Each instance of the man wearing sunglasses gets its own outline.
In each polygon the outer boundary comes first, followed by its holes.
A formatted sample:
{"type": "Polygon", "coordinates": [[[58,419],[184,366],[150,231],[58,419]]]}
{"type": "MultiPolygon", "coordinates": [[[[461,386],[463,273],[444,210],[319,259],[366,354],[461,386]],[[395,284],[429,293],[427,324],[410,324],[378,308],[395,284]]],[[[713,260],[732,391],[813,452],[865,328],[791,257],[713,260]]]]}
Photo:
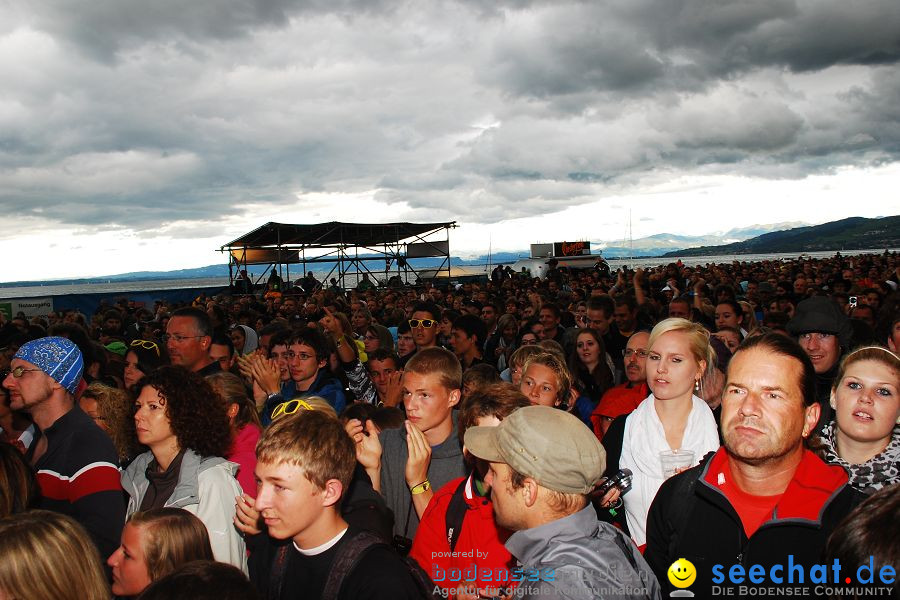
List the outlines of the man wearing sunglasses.
{"type": "Polygon", "coordinates": [[[441,314],[440,309],[432,303],[428,302],[422,302],[415,305],[412,315],[409,322],[417,350],[420,351],[425,348],[437,347],[437,336],[439,332],[439,325],[441,314]]]}

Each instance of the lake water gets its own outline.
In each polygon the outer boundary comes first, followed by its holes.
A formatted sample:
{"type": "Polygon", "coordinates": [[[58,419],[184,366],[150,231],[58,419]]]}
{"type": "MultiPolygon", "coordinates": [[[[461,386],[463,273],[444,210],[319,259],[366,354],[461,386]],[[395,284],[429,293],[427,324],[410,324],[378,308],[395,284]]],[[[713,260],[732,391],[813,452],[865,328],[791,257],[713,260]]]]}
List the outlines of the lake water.
{"type": "MultiPolygon", "coordinates": [[[[118,293],[139,292],[153,290],[168,290],[189,288],[222,287],[228,286],[229,282],[227,276],[213,278],[171,279],[100,283],[85,283],[61,285],[46,285],[0,288],[0,298],[31,298],[69,294],[118,293]]],[[[687,257],[681,259],[685,265],[694,266],[710,263],[730,263],[736,260],[744,262],[789,259],[797,259],[801,254],[774,253],[770,254],[731,255],[687,257]]],[[[606,261],[613,270],[623,266],[644,268],[667,264],[680,259],[676,258],[638,258],[630,259],[611,258],[606,261]]],[[[841,251],[842,256],[884,253],[884,248],[871,250],[841,251]]],[[[824,251],[803,254],[815,258],[831,258],[838,251],[824,251]]],[[[320,281],[328,274],[325,272],[313,272],[320,281]]],[[[892,253],[900,250],[892,248],[892,253]]]]}

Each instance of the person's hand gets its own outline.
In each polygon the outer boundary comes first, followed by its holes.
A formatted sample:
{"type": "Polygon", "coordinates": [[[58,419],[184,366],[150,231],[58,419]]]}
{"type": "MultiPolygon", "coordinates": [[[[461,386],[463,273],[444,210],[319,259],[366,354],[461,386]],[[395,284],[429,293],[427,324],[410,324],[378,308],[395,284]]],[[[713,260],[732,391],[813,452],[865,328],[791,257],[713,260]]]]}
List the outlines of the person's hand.
{"type": "Polygon", "coordinates": [[[253,381],[253,364],[257,359],[255,354],[251,354],[247,355],[238,355],[236,358],[236,362],[241,375],[249,381],[253,381]]]}
{"type": "Polygon", "coordinates": [[[235,515],[233,519],[234,524],[238,530],[247,535],[254,535],[259,534],[262,530],[262,525],[260,521],[260,514],[254,507],[254,499],[245,493],[236,497],[236,508],[235,515]]]}
{"type": "Polygon", "coordinates": [[[344,336],[345,332],[343,331],[343,327],[340,320],[334,316],[330,309],[327,306],[323,308],[325,314],[319,321],[325,330],[327,332],[336,339],[339,339],[344,336]]]}
{"type": "Polygon", "coordinates": [[[699,277],[695,283],[694,285],[694,289],[695,293],[700,293],[707,282],[701,277],[699,277]]]}
{"type": "Polygon", "coordinates": [[[403,398],[403,389],[401,384],[403,372],[401,371],[396,371],[388,375],[385,393],[385,398],[383,398],[384,405],[390,407],[395,407],[401,405],[403,398]]]}
{"type": "Polygon", "coordinates": [[[643,278],[644,272],[642,268],[637,268],[634,273],[633,281],[636,283],[639,283],[643,281],[643,278]]]}
{"type": "Polygon", "coordinates": [[[408,487],[412,487],[421,483],[427,479],[427,473],[431,457],[431,448],[421,431],[414,424],[407,420],[405,426],[407,433],[407,439],[408,457],[405,471],[405,475],[408,487]]]}
{"type": "Polygon", "coordinates": [[[601,498],[600,503],[603,508],[608,508],[614,505],[621,496],[621,490],[617,487],[613,487],[601,498]]]}
{"type": "Polygon", "coordinates": [[[253,362],[251,371],[253,379],[267,395],[276,393],[280,390],[281,382],[280,370],[275,360],[256,357],[257,359],[253,362]]]}
{"type": "Polygon", "coordinates": [[[366,421],[365,425],[357,419],[353,419],[346,422],[345,429],[356,444],[356,450],[357,460],[366,470],[380,468],[382,449],[375,424],[369,420],[366,421]]]}

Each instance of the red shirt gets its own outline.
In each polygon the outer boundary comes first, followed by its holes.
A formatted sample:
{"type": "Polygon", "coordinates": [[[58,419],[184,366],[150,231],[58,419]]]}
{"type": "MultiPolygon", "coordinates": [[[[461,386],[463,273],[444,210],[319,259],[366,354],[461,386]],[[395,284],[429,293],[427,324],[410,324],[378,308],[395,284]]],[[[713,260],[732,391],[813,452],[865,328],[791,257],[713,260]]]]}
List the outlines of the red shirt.
{"type": "Polygon", "coordinates": [[[419,525],[410,554],[429,575],[437,585],[445,589],[455,589],[460,585],[482,588],[503,586],[509,586],[509,571],[515,567],[515,560],[503,544],[512,532],[498,528],[494,520],[490,497],[481,497],[474,493],[471,475],[467,480],[464,496],[467,508],[460,533],[452,557],[446,533],[446,514],[453,494],[464,478],[453,479],[437,492],[429,503],[419,525]],[[502,580],[497,577],[498,571],[505,571],[502,580]],[[474,576],[475,581],[466,581],[474,576]]]}
{"type": "Polygon", "coordinates": [[[774,519],[794,518],[816,520],[822,506],[833,493],[834,489],[847,482],[847,476],[843,469],[835,465],[826,465],[809,450],[804,450],[801,460],[793,477],[786,490],[781,494],[770,496],[759,496],[748,494],[737,486],[731,473],[729,458],[723,447],[713,458],[704,479],[723,493],[741,519],[747,538],[751,537],[764,523],[774,519]]]}
{"type": "Polygon", "coordinates": [[[626,382],[610,389],[605,393],[590,416],[594,431],[598,438],[602,440],[603,432],[601,425],[603,418],[614,419],[619,416],[632,412],[650,393],[648,386],[644,383],[629,388],[630,382],[626,382]]]}
{"type": "Polygon", "coordinates": [[[239,469],[236,478],[241,487],[243,492],[255,498],[257,491],[255,476],[256,457],[255,448],[261,434],[260,428],[253,423],[249,423],[237,432],[232,447],[224,458],[239,465],[239,469]]]}

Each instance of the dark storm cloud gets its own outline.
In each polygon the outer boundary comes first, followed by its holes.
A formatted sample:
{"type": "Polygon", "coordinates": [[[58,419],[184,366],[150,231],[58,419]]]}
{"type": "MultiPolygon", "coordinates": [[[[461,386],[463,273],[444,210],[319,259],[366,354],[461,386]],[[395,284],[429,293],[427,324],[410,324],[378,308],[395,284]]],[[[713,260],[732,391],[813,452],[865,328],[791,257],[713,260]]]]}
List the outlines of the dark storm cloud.
{"type": "Polygon", "coordinates": [[[102,60],[113,60],[115,53],[125,52],[133,45],[152,41],[173,42],[198,51],[207,40],[226,40],[251,36],[260,29],[284,27],[293,16],[335,14],[347,19],[368,14],[391,15],[394,9],[392,3],[375,0],[197,0],[190,2],[174,0],[159,0],[148,2],[137,0],[47,0],[25,3],[13,0],[28,22],[68,42],[92,57],[102,60]]]}
{"type": "Polygon", "coordinates": [[[191,2],[118,0],[11,2],[0,9],[0,75],[8,84],[0,97],[0,204],[19,215],[65,224],[152,231],[185,222],[259,217],[261,209],[303,208],[300,192],[357,193],[376,190],[375,198],[405,218],[458,219],[482,223],[551,213],[573,205],[628,193],[662,172],[784,178],[895,161],[900,151],[900,3],[890,0],[856,2],[764,0],[755,1],[511,2],[402,3],[385,1],[198,0],[191,2]]]}
{"type": "Polygon", "coordinates": [[[630,3],[579,3],[543,7],[540,22],[523,19],[510,24],[496,43],[489,76],[511,93],[541,97],[587,90],[627,93],[656,93],[664,89],[692,91],[714,83],[721,77],[733,77],[761,67],[785,67],[796,72],[821,70],[834,65],[895,64],[900,58],[900,7],[894,0],[873,0],[866,2],[763,0],[758,2],[691,0],[665,2],[638,0],[630,3]]]}

